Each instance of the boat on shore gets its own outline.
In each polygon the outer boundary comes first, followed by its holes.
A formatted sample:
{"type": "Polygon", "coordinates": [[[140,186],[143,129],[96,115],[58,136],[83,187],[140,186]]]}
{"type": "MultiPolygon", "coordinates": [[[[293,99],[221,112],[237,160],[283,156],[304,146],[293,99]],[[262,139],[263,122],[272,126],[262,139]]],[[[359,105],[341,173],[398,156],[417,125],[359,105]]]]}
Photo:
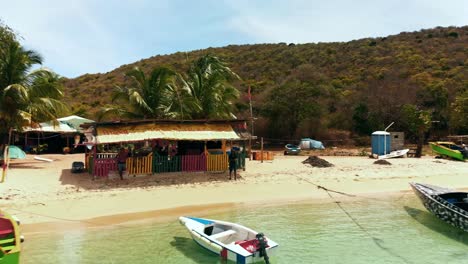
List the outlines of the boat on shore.
{"type": "Polygon", "coordinates": [[[431,149],[435,152],[439,154],[443,157],[448,157],[459,160],[463,161],[468,158],[468,151],[452,142],[446,141],[438,141],[436,142],[429,142],[431,149]]]}
{"type": "Polygon", "coordinates": [[[216,220],[191,217],[180,217],[179,222],[187,228],[194,241],[202,247],[218,255],[224,260],[230,260],[239,264],[263,262],[269,263],[269,256],[273,254],[278,247],[277,243],[266,237],[264,235],[244,226],[234,223],[216,220]]]}
{"type": "Polygon", "coordinates": [[[427,184],[413,183],[409,183],[414,191],[423,204],[426,209],[442,220],[456,227],[468,232],[468,192],[461,192],[454,190],[427,184]]]}
{"type": "Polygon", "coordinates": [[[379,154],[378,159],[387,159],[392,158],[405,157],[409,151],[409,149],[404,149],[400,150],[392,151],[389,153],[384,155],[380,155],[379,154]]]}
{"type": "Polygon", "coordinates": [[[19,233],[19,221],[2,210],[0,210],[0,264],[16,264],[20,263],[20,255],[22,238],[19,233]]]}

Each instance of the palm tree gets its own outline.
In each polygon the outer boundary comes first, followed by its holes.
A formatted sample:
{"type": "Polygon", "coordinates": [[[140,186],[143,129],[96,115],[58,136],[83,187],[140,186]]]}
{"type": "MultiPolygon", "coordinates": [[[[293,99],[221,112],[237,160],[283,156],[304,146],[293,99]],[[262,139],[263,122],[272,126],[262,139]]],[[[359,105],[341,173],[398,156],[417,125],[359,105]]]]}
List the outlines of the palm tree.
{"type": "Polygon", "coordinates": [[[60,101],[63,95],[60,77],[56,74],[45,68],[41,68],[37,70],[31,71],[31,67],[42,63],[42,57],[34,51],[25,49],[16,41],[13,40],[3,46],[0,55],[0,132],[4,137],[12,128],[21,131],[24,126],[32,123],[53,120],[68,111],[67,106],[60,101]]]}
{"type": "Polygon", "coordinates": [[[182,89],[178,82],[183,83],[182,79],[176,72],[164,67],[159,67],[152,70],[148,76],[139,68],[135,67],[124,75],[131,80],[132,84],[130,87],[125,87],[117,86],[113,94],[112,101],[118,105],[102,109],[98,119],[103,119],[109,116],[115,116],[127,118],[151,119],[172,118],[183,118],[188,116],[189,112],[187,108],[190,104],[190,100],[189,91],[182,89]]]}
{"type": "Polygon", "coordinates": [[[205,55],[194,62],[188,72],[188,77],[184,84],[190,92],[197,106],[192,108],[192,117],[196,119],[234,118],[233,109],[233,101],[239,97],[239,91],[229,83],[231,80],[240,79],[238,75],[231,70],[226,64],[216,57],[211,55],[205,55]]]}

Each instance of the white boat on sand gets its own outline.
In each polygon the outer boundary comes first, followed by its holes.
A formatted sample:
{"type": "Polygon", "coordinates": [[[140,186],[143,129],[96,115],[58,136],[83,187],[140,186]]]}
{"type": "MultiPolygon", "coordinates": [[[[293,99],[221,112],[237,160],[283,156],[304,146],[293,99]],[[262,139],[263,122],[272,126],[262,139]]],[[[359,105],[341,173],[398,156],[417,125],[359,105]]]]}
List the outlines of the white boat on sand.
{"type": "Polygon", "coordinates": [[[400,157],[404,157],[409,151],[409,149],[401,149],[403,150],[398,150],[390,152],[389,154],[384,155],[380,155],[379,154],[378,159],[384,159],[400,157]]]}
{"type": "Polygon", "coordinates": [[[179,222],[188,229],[194,241],[204,248],[216,254],[220,255],[223,260],[230,260],[240,264],[263,262],[269,263],[269,256],[276,251],[278,244],[264,236],[263,234],[238,224],[223,221],[199,218],[191,217],[180,217],[179,222]]]}

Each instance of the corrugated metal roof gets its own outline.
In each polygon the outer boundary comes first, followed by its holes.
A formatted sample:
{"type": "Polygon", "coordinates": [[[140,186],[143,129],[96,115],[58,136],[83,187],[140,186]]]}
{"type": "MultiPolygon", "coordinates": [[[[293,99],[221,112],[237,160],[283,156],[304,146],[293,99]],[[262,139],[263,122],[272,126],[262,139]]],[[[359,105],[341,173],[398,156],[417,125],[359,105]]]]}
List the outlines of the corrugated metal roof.
{"type": "Polygon", "coordinates": [[[47,122],[39,123],[38,127],[27,127],[23,128],[24,133],[25,132],[42,132],[61,133],[75,133],[78,131],[77,130],[67,124],[60,122],[55,123],[51,121],[47,122]]]}
{"type": "Polygon", "coordinates": [[[96,142],[97,144],[139,141],[151,139],[184,140],[206,141],[211,140],[238,140],[242,138],[235,132],[230,124],[216,123],[218,124],[145,124],[108,127],[97,127],[96,134],[96,142]]]}

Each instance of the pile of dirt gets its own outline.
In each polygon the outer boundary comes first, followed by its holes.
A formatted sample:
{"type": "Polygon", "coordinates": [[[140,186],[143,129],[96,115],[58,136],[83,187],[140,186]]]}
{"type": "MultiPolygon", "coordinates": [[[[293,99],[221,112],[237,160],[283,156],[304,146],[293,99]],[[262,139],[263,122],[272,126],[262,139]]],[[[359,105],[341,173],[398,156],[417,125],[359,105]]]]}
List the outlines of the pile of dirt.
{"type": "Polygon", "coordinates": [[[391,165],[391,163],[386,160],[382,159],[380,160],[378,160],[374,162],[374,164],[383,165],[391,165]]]}
{"type": "Polygon", "coordinates": [[[309,156],[309,157],[301,163],[305,164],[309,164],[314,167],[318,167],[322,168],[326,167],[330,167],[334,166],[334,165],[325,160],[320,158],[317,156],[309,156]]]}

